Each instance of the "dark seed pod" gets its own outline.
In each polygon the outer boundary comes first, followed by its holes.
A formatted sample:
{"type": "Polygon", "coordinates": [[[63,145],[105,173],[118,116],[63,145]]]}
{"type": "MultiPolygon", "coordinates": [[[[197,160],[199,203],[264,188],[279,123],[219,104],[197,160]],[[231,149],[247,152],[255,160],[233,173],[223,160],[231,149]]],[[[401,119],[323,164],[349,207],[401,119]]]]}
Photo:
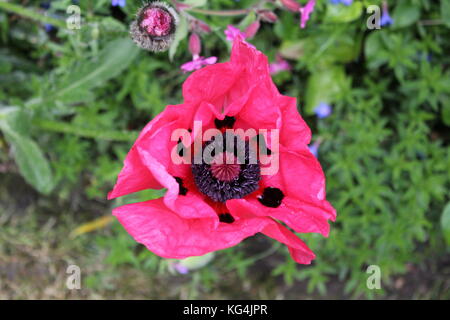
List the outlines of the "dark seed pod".
{"type": "Polygon", "coordinates": [[[164,2],[155,1],[147,4],[138,10],[136,19],[130,24],[130,33],[133,40],[138,46],[146,50],[157,52],[168,50],[174,38],[179,19],[176,11],[164,2]]]}

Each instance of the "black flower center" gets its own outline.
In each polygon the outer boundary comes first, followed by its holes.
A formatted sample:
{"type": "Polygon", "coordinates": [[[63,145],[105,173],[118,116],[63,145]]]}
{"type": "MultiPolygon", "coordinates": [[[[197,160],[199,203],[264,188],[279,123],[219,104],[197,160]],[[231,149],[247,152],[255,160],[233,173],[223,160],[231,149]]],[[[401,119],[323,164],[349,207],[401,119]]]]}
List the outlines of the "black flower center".
{"type": "Polygon", "coordinates": [[[269,207],[276,208],[280,206],[284,197],[283,193],[280,189],[272,187],[268,187],[266,188],[265,188],[262,195],[258,196],[258,201],[265,206],[269,207]]]}
{"type": "Polygon", "coordinates": [[[229,213],[221,213],[223,214],[219,214],[219,221],[225,223],[233,223],[235,220],[233,216],[229,213]]]}
{"type": "Polygon", "coordinates": [[[256,152],[251,151],[249,141],[244,141],[240,138],[230,133],[226,133],[221,135],[216,136],[211,140],[205,143],[202,149],[202,156],[199,162],[195,160],[192,166],[192,170],[195,182],[200,191],[216,202],[224,202],[231,199],[237,199],[242,198],[247,195],[258,189],[260,177],[260,167],[257,158],[256,152]]]}
{"type": "Polygon", "coordinates": [[[174,177],[179,186],[179,194],[182,195],[186,195],[188,191],[189,190],[185,187],[184,187],[182,179],[179,177],[174,177]]]}
{"type": "Polygon", "coordinates": [[[215,125],[217,129],[227,128],[229,129],[233,128],[234,124],[236,120],[235,117],[229,116],[225,116],[225,117],[223,120],[215,119],[215,125]]]}

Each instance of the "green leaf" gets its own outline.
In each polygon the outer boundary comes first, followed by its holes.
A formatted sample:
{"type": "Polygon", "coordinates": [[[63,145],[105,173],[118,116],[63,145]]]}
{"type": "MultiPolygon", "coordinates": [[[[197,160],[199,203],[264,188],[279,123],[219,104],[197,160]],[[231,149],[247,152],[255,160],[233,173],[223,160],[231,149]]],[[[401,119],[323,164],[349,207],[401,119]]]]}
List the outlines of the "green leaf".
{"type": "Polygon", "coordinates": [[[450,27],[450,0],[441,0],[441,16],[444,23],[447,27],[450,27]]]}
{"type": "Polygon", "coordinates": [[[294,60],[298,60],[304,55],[305,45],[306,40],[298,40],[296,41],[284,41],[281,46],[280,50],[280,54],[285,58],[294,60]]]}
{"type": "Polygon", "coordinates": [[[345,83],[345,72],[342,66],[334,66],[332,67],[318,71],[311,75],[308,80],[305,99],[306,101],[305,112],[308,114],[313,114],[315,107],[322,102],[327,103],[332,103],[337,94],[340,92],[340,83],[345,83]]]}
{"type": "Polygon", "coordinates": [[[7,11],[20,15],[24,17],[32,19],[36,21],[53,25],[60,28],[66,28],[66,24],[63,20],[56,19],[50,16],[44,15],[40,13],[30,9],[25,8],[20,5],[15,4],[4,1],[0,1],[0,8],[7,11]]]}
{"type": "Polygon", "coordinates": [[[443,105],[442,110],[442,119],[444,123],[448,126],[450,126],[450,103],[447,103],[443,105]]]}
{"type": "Polygon", "coordinates": [[[53,101],[57,100],[67,103],[71,103],[80,102],[88,100],[92,97],[92,89],[103,84],[109,80],[121,74],[123,70],[127,68],[133,60],[137,57],[139,50],[135,44],[128,38],[119,38],[109,43],[106,47],[102,49],[97,58],[89,61],[83,61],[71,66],[67,72],[67,76],[60,80],[56,88],[49,93],[48,98],[43,98],[40,100],[49,101],[53,101]]]}
{"type": "Polygon", "coordinates": [[[214,252],[212,252],[206,254],[202,256],[196,256],[190,257],[180,260],[179,260],[181,264],[190,270],[196,270],[201,268],[208,264],[214,257],[214,252]]]}
{"type": "Polygon", "coordinates": [[[15,115],[18,110],[11,109],[5,113],[3,108],[0,113],[0,128],[3,132],[7,141],[13,146],[15,160],[17,164],[21,174],[27,182],[40,192],[44,194],[48,194],[52,191],[54,184],[53,175],[48,162],[38,145],[28,137],[19,133],[8,121],[8,117],[15,115]]]}
{"type": "Polygon", "coordinates": [[[183,3],[192,7],[197,7],[204,6],[207,2],[207,0],[187,0],[183,1],[183,3]]]}
{"type": "Polygon", "coordinates": [[[172,62],[174,57],[174,56],[181,41],[182,40],[186,38],[188,34],[188,24],[186,18],[183,16],[181,16],[180,19],[175,35],[174,40],[169,50],[169,58],[172,62]]]}
{"type": "Polygon", "coordinates": [[[357,19],[361,16],[363,7],[361,2],[354,2],[351,6],[339,5],[328,5],[326,14],[325,21],[332,22],[343,23],[350,22],[357,19]]]}
{"type": "Polygon", "coordinates": [[[444,237],[448,245],[450,245],[450,202],[448,202],[442,213],[441,220],[441,226],[443,231],[444,237]]]}
{"type": "Polygon", "coordinates": [[[55,132],[71,134],[82,137],[89,138],[99,139],[111,141],[122,141],[131,142],[135,140],[138,136],[138,132],[130,131],[105,130],[99,129],[89,128],[77,126],[69,123],[62,122],[43,119],[35,118],[32,123],[41,129],[55,132]]]}
{"type": "Polygon", "coordinates": [[[420,17],[420,10],[418,6],[409,4],[406,0],[400,1],[398,5],[396,6],[394,11],[392,15],[393,23],[392,28],[403,28],[411,25],[415,23],[420,17]]]}
{"type": "Polygon", "coordinates": [[[365,45],[365,53],[368,63],[368,67],[371,69],[375,69],[388,62],[388,57],[386,53],[386,49],[384,45],[381,32],[371,32],[368,36],[365,45]]]}

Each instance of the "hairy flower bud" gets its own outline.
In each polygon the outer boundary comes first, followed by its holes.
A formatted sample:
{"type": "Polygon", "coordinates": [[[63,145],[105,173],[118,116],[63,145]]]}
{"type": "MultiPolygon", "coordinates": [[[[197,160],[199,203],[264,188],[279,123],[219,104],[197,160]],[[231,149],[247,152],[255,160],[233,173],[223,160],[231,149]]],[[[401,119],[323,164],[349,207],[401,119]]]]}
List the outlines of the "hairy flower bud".
{"type": "Polygon", "coordinates": [[[262,10],[258,12],[259,17],[265,22],[274,23],[278,20],[278,16],[272,11],[266,10],[262,10]]]}
{"type": "Polygon", "coordinates": [[[137,45],[144,49],[157,52],[167,50],[170,46],[173,40],[178,22],[178,15],[173,8],[162,2],[157,1],[148,3],[138,10],[136,19],[130,24],[130,33],[133,40],[137,45]]]}
{"type": "Polygon", "coordinates": [[[190,53],[194,56],[199,56],[201,51],[201,42],[200,38],[196,33],[192,33],[189,39],[189,49],[190,53]]]}
{"type": "Polygon", "coordinates": [[[245,30],[245,32],[244,32],[247,39],[250,39],[254,37],[258,31],[260,27],[260,23],[259,20],[257,20],[249,25],[245,30]]]}
{"type": "Polygon", "coordinates": [[[280,0],[280,1],[284,7],[291,11],[296,12],[298,12],[300,8],[301,7],[299,3],[294,0],[280,0]]]}
{"type": "Polygon", "coordinates": [[[192,24],[192,28],[195,32],[200,33],[209,33],[212,31],[210,26],[204,22],[199,20],[194,20],[194,22],[192,24]]]}

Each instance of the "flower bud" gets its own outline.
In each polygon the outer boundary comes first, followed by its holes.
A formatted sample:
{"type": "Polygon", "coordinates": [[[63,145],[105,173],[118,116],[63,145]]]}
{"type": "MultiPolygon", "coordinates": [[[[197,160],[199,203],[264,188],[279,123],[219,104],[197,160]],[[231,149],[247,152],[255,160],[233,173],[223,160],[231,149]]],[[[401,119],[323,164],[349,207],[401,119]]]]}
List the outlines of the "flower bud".
{"type": "Polygon", "coordinates": [[[263,10],[258,12],[260,18],[264,20],[265,22],[274,23],[278,20],[278,16],[272,11],[267,10],[263,10]]]}
{"type": "Polygon", "coordinates": [[[178,15],[173,8],[162,2],[157,1],[155,2],[151,2],[142,7],[137,14],[137,18],[130,24],[130,33],[133,40],[137,45],[144,49],[157,52],[167,50],[173,41],[178,21],[178,15]]]}
{"type": "Polygon", "coordinates": [[[210,26],[204,22],[199,20],[196,20],[194,29],[195,27],[196,32],[210,33],[212,31],[210,26]]]}
{"type": "Polygon", "coordinates": [[[260,27],[260,23],[259,20],[256,20],[256,21],[250,24],[245,30],[245,32],[244,32],[247,39],[250,39],[254,37],[258,31],[260,27]]]}
{"type": "Polygon", "coordinates": [[[201,42],[200,38],[196,33],[192,33],[189,39],[189,49],[190,53],[194,56],[199,56],[201,51],[201,42]]]}
{"type": "Polygon", "coordinates": [[[289,10],[294,12],[298,12],[300,8],[301,7],[299,3],[294,0],[280,0],[283,6],[289,10]]]}

